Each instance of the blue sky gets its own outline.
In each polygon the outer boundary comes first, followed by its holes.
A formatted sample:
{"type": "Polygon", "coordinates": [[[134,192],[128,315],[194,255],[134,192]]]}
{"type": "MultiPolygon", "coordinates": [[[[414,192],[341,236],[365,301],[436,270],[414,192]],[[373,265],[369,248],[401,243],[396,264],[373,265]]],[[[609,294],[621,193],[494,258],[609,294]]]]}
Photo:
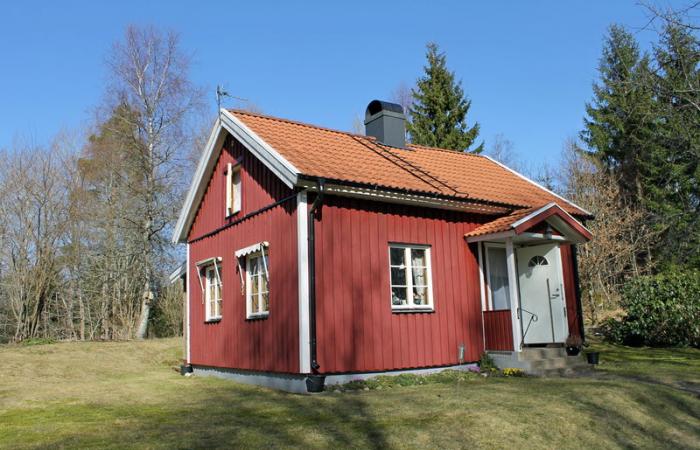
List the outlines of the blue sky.
{"type": "Polygon", "coordinates": [[[104,58],[114,40],[120,39],[126,24],[150,24],[179,31],[184,49],[194,55],[193,81],[206,87],[213,115],[215,108],[214,86],[222,82],[232,94],[252,100],[265,113],[350,131],[353,121],[373,98],[387,98],[401,82],[411,84],[423,71],[425,42],[436,41],[448,55],[448,65],[456,74],[473,103],[469,118],[480,122],[487,146],[499,132],[511,140],[520,156],[535,164],[558,159],[563,141],[581,130],[585,101],[589,101],[605,29],[615,21],[631,28],[645,47],[655,36],[650,31],[637,31],[647,23],[644,10],[633,1],[590,1],[388,2],[240,2],[118,1],[8,2],[0,7],[0,54],[3,60],[0,76],[0,148],[9,147],[16,140],[44,143],[60,130],[77,128],[89,122],[93,108],[100,102],[105,75],[104,58]]]}

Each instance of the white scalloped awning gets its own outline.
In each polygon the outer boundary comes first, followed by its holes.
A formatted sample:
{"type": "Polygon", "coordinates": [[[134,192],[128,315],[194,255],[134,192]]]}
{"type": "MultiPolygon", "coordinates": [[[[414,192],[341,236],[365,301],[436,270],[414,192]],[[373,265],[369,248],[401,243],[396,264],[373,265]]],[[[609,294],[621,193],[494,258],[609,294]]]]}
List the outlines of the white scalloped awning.
{"type": "Polygon", "coordinates": [[[234,255],[238,258],[246,256],[250,254],[258,252],[262,252],[264,248],[269,246],[269,243],[267,241],[263,241],[236,251],[234,255]]]}

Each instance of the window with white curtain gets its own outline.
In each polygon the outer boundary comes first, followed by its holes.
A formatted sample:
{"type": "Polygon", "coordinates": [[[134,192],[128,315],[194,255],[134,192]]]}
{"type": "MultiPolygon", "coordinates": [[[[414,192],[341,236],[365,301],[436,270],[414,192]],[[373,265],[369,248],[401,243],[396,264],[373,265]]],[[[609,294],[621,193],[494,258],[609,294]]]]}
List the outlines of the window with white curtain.
{"type": "Polygon", "coordinates": [[[491,307],[492,310],[497,310],[510,309],[510,298],[506,254],[506,248],[486,245],[486,249],[487,257],[488,289],[491,307]]]}
{"type": "Polygon", "coordinates": [[[212,265],[205,267],[205,304],[206,320],[209,321],[219,320],[222,316],[222,288],[219,276],[217,272],[217,268],[212,263],[212,265]]]}
{"type": "Polygon", "coordinates": [[[391,293],[391,305],[393,310],[433,310],[430,252],[430,247],[417,245],[390,244],[389,249],[391,293]]]}
{"type": "Polygon", "coordinates": [[[268,258],[267,254],[261,251],[247,255],[246,260],[246,280],[247,318],[261,318],[266,317],[269,313],[268,258]]]}

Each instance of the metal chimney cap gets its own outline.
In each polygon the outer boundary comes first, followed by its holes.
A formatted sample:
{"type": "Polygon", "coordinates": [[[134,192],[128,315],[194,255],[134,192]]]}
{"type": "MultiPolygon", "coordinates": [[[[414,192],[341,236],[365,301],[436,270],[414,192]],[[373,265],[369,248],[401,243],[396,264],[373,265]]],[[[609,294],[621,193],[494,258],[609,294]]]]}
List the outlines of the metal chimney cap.
{"type": "Polygon", "coordinates": [[[379,100],[372,100],[368,105],[366,110],[365,119],[366,123],[373,116],[381,112],[388,112],[398,114],[402,116],[404,115],[404,112],[402,106],[397,104],[379,100]]]}

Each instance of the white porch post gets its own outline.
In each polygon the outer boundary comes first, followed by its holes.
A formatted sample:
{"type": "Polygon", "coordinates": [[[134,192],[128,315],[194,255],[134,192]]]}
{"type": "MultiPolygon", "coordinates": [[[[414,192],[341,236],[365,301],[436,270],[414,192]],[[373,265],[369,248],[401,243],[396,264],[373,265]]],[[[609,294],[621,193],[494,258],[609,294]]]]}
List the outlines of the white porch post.
{"type": "Polygon", "coordinates": [[[507,268],[509,287],[509,294],[511,306],[512,322],[513,347],[514,351],[518,352],[521,351],[521,325],[518,312],[519,312],[520,304],[518,288],[518,278],[515,254],[512,238],[508,237],[505,242],[506,246],[506,254],[507,268]]]}

